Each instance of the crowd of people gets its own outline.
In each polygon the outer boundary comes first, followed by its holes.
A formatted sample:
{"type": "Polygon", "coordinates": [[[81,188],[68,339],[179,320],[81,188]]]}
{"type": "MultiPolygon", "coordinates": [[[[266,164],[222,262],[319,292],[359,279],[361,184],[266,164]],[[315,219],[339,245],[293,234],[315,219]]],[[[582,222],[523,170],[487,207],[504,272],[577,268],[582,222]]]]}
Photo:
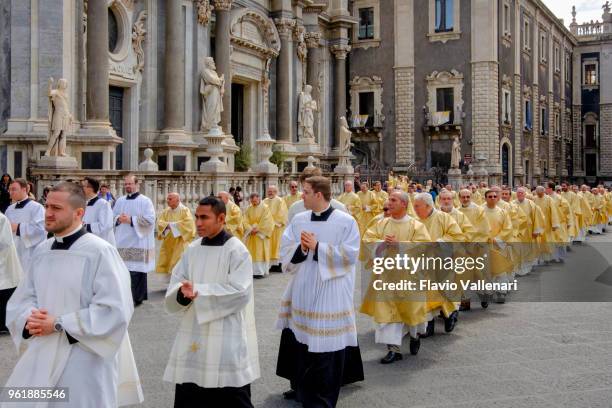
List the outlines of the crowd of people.
{"type": "MultiPolygon", "coordinates": [[[[143,396],[127,330],[135,308],[147,300],[149,271],[162,274],[168,283],[164,306],[169,313],[177,313],[180,322],[163,379],[176,384],[175,407],[189,407],[205,400],[209,406],[252,407],[250,384],[261,375],[256,331],[253,281],[278,271],[293,274],[280,300],[277,325],[280,341],[276,374],[289,380],[290,388],[283,397],[301,402],[304,407],[335,407],[342,386],[365,379],[357,337],[354,297],[357,273],[372,274],[371,256],[396,252],[399,243],[484,243],[491,255],[491,266],[483,280],[505,284],[541,265],[563,261],[571,244],[584,242],[590,234],[603,234],[612,222],[612,194],[608,188],[549,183],[533,188],[468,184],[456,190],[449,185],[437,188],[430,181],[423,185],[390,173],[388,179],[371,183],[346,180],[343,193],[333,198],[330,180],[316,168],[308,168],[289,184],[289,193],[282,198],[276,185],[268,185],[265,199],[255,192],[244,198],[239,187],[201,199],[193,214],[175,191],[167,194],[167,207],[157,215],[151,199],[140,193],[138,176],[131,174],[124,178],[125,195],[115,198],[100,181],[88,176],[78,183],[64,181],[49,187],[38,202],[32,195],[32,185],[23,179],[0,178],[0,264],[0,332],[9,332],[21,356],[5,387],[70,387],[70,407],[112,407],[142,402],[143,396]]],[[[458,299],[439,289],[426,289],[419,300],[377,299],[367,289],[358,311],[373,318],[375,342],[387,349],[379,363],[390,364],[403,359],[402,342],[408,335],[410,354],[417,355],[422,339],[436,334],[435,318],[443,318],[445,333],[453,332],[461,313],[471,310],[471,299],[477,297],[482,308],[506,301],[507,289],[464,291],[458,299]]]]}

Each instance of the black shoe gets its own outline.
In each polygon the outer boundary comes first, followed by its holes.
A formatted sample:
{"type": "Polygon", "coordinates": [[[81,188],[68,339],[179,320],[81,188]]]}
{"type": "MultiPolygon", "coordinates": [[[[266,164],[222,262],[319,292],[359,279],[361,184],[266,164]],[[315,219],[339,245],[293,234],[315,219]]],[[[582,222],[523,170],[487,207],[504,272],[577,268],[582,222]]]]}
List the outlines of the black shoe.
{"type": "Polygon", "coordinates": [[[468,299],[467,301],[462,301],[459,308],[459,311],[470,311],[471,309],[471,303],[468,299]]]}
{"type": "Polygon", "coordinates": [[[6,335],[10,334],[8,328],[4,327],[6,328],[0,329],[0,335],[6,335]]]}
{"type": "Polygon", "coordinates": [[[265,277],[262,275],[254,275],[253,278],[256,279],[262,279],[265,277]]]}
{"type": "Polygon", "coordinates": [[[280,264],[275,264],[277,265],[273,265],[269,268],[269,272],[273,272],[278,273],[282,272],[282,269],[280,264]]]}
{"type": "Polygon", "coordinates": [[[488,308],[488,302],[486,301],[482,301],[481,303],[481,307],[484,309],[488,308]]]}
{"type": "Polygon", "coordinates": [[[454,310],[449,317],[444,319],[445,321],[445,332],[449,333],[453,331],[455,327],[456,323],[458,319],[458,312],[454,310]]]}
{"type": "Polygon", "coordinates": [[[428,323],[426,331],[424,335],[421,335],[422,338],[425,338],[433,336],[435,333],[435,320],[433,319],[428,322],[428,323]]]}
{"type": "Polygon", "coordinates": [[[381,365],[382,364],[390,364],[396,361],[401,360],[403,359],[403,355],[400,353],[392,351],[388,351],[387,355],[380,360],[381,365]]]}
{"type": "Polygon", "coordinates": [[[417,355],[418,352],[420,348],[420,338],[418,337],[416,338],[410,337],[410,351],[411,355],[417,355]]]}
{"type": "Polygon", "coordinates": [[[290,390],[283,393],[283,395],[284,399],[289,400],[297,400],[297,392],[294,390],[290,390]]]}
{"type": "Polygon", "coordinates": [[[499,294],[498,294],[496,299],[496,303],[500,304],[504,304],[505,302],[506,295],[501,293],[499,294]]]}
{"type": "Polygon", "coordinates": [[[143,302],[141,301],[136,301],[138,302],[134,302],[134,307],[138,307],[138,306],[142,305],[143,302]]]}

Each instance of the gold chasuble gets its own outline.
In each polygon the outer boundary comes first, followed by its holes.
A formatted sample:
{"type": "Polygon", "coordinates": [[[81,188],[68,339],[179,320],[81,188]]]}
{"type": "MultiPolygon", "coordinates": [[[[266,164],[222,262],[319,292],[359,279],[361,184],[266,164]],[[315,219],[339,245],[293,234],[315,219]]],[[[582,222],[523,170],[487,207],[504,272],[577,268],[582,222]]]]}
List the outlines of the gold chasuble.
{"type": "MultiPolygon", "coordinates": [[[[425,325],[429,319],[426,310],[426,297],[424,292],[420,297],[416,295],[407,296],[410,300],[399,300],[379,299],[379,294],[370,283],[360,309],[361,313],[371,316],[376,323],[403,323],[409,327],[415,327],[425,325]]],[[[370,249],[374,249],[374,245],[381,244],[387,235],[394,235],[399,242],[406,244],[418,242],[432,242],[425,226],[414,218],[406,216],[401,219],[385,218],[367,230],[363,239],[370,249]]],[[[410,273],[403,270],[387,270],[381,275],[372,274],[372,282],[377,279],[384,279],[387,274],[403,277],[411,279],[410,273]]],[[[391,246],[373,255],[379,257],[395,257],[397,251],[391,246]]],[[[400,279],[394,279],[396,283],[400,279]]]]}
{"type": "Polygon", "coordinates": [[[289,194],[285,196],[282,198],[284,201],[287,208],[288,209],[296,202],[302,199],[302,194],[299,192],[293,195],[289,194]]]}
{"type": "Polygon", "coordinates": [[[559,214],[553,200],[550,196],[544,195],[540,198],[537,194],[534,198],[534,202],[541,210],[544,217],[544,230],[542,244],[539,251],[543,254],[553,254],[553,247],[550,245],[558,241],[556,230],[560,228],[560,223],[559,214]]]}
{"type": "Polygon", "coordinates": [[[251,255],[253,263],[253,274],[256,276],[266,276],[269,272],[269,264],[271,257],[270,240],[275,228],[275,222],[269,209],[265,204],[261,203],[256,206],[251,204],[245,211],[243,216],[244,234],[244,242],[251,255]]]}
{"type": "Polygon", "coordinates": [[[243,235],[244,231],[242,213],[239,206],[230,200],[226,205],[225,229],[234,236],[241,240],[243,239],[243,235]]]}
{"type": "Polygon", "coordinates": [[[521,258],[523,262],[532,262],[536,260],[539,255],[538,239],[535,235],[541,235],[545,229],[545,222],[543,214],[540,208],[531,200],[525,198],[522,202],[518,200],[514,201],[513,203],[520,208],[526,217],[526,227],[523,229],[518,237],[518,241],[522,243],[519,247],[521,252],[521,258]]]}
{"type": "MultiPolygon", "coordinates": [[[[439,210],[433,209],[430,215],[426,219],[417,218],[427,228],[432,242],[460,242],[464,241],[464,235],[459,225],[452,216],[439,210]]],[[[458,308],[458,304],[445,297],[440,290],[427,290],[427,305],[426,310],[430,315],[430,319],[436,317],[440,310],[447,317],[458,308]]]]}
{"type": "Polygon", "coordinates": [[[190,210],[182,204],[179,204],[176,209],[168,208],[164,209],[158,218],[157,223],[157,239],[163,241],[161,245],[159,256],[157,260],[156,272],[160,273],[169,274],[180,259],[186,247],[194,240],[196,233],[194,219],[190,210]]]}
{"type": "Polygon", "coordinates": [[[383,212],[384,204],[386,200],[388,200],[389,196],[387,192],[383,190],[378,191],[374,190],[372,192],[374,195],[377,201],[377,205],[375,210],[374,211],[374,216],[375,216],[383,212]]]}
{"type": "Polygon", "coordinates": [[[380,212],[378,209],[379,203],[375,194],[372,191],[368,190],[365,192],[359,191],[357,194],[361,201],[362,211],[359,217],[358,222],[359,227],[361,236],[363,236],[367,227],[367,226],[373,217],[380,212]]]}
{"type": "Polygon", "coordinates": [[[345,192],[338,196],[337,200],[346,206],[348,211],[355,219],[359,225],[359,220],[361,216],[362,208],[361,201],[359,197],[356,193],[351,191],[350,193],[345,192]]]}
{"type": "Polygon", "coordinates": [[[580,230],[582,227],[582,207],[580,203],[580,199],[578,195],[572,191],[567,191],[560,194],[567,202],[572,212],[572,220],[568,233],[569,238],[573,240],[580,235],[580,230]]]}
{"type": "Polygon", "coordinates": [[[275,224],[273,232],[270,239],[270,258],[272,262],[277,262],[280,258],[280,248],[281,238],[288,220],[288,209],[283,199],[278,196],[274,198],[267,198],[263,200],[263,203],[268,206],[275,224]]]}
{"type": "Polygon", "coordinates": [[[480,206],[470,202],[470,205],[466,207],[461,206],[457,210],[464,214],[468,219],[474,228],[475,230],[474,235],[468,240],[472,242],[477,242],[484,243],[488,242],[490,227],[487,217],[485,216],[484,209],[480,206]]]}
{"type": "Polygon", "coordinates": [[[490,253],[489,270],[491,276],[495,279],[499,279],[511,273],[514,268],[509,251],[508,243],[512,242],[514,234],[511,220],[508,213],[498,207],[491,208],[484,206],[484,214],[488,221],[490,228],[488,242],[491,244],[489,248],[490,253]]]}
{"type": "Polygon", "coordinates": [[[564,244],[569,242],[569,232],[572,229],[573,215],[572,209],[570,208],[569,204],[560,194],[554,193],[551,197],[559,215],[559,219],[560,225],[559,229],[557,229],[556,240],[555,242],[564,244]]]}

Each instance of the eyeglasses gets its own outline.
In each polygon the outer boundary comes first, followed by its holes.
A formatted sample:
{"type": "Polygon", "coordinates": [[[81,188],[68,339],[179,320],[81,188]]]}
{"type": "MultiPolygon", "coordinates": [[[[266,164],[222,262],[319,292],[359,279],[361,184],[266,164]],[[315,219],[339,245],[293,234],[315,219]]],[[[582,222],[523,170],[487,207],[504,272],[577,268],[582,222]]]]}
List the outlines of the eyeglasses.
{"type": "Polygon", "coordinates": [[[290,186],[291,189],[296,189],[299,187],[297,186],[290,186]]]}
{"type": "Polygon", "coordinates": [[[389,211],[389,208],[383,208],[383,210],[384,212],[389,211]]]}

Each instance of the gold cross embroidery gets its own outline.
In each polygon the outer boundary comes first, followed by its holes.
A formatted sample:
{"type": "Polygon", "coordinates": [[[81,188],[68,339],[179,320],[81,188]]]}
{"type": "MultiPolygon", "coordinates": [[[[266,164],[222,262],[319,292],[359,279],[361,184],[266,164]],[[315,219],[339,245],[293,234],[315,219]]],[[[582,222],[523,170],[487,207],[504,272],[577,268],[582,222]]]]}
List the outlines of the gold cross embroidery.
{"type": "Polygon", "coordinates": [[[200,347],[196,342],[193,342],[191,346],[190,347],[191,352],[195,352],[194,353],[198,351],[200,347]]]}

